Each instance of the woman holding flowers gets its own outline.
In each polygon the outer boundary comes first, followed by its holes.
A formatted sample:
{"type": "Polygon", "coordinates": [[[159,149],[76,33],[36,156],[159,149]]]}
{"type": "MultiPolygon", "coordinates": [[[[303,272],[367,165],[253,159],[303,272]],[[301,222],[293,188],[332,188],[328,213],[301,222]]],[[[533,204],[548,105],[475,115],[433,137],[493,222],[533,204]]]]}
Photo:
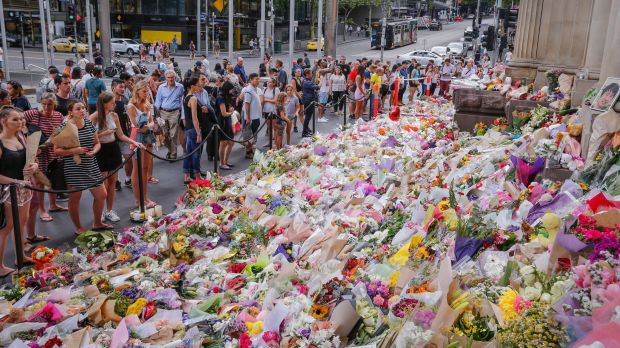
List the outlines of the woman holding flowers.
{"type": "Polygon", "coordinates": [[[234,132],[232,126],[232,118],[234,114],[234,92],[235,86],[229,81],[223,82],[223,84],[216,99],[216,113],[218,114],[219,124],[221,129],[219,137],[220,141],[219,146],[219,152],[220,168],[225,169],[235,167],[229,161],[229,157],[234,144],[232,140],[234,137],[234,132]]]}
{"type": "MultiPolygon", "coordinates": [[[[38,168],[37,164],[33,163],[26,167],[26,145],[25,140],[21,132],[26,123],[23,114],[20,109],[8,106],[0,110],[0,183],[2,190],[0,193],[0,209],[3,209],[3,215],[6,222],[3,228],[0,228],[0,278],[6,277],[14,272],[15,270],[4,265],[4,252],[6,247],[8,236],[12,233],[14,224],[11,212],[11,205],[9,192],[4,190],[5,186],[11,184],[24,185],[29,178],[38,168]]],[[[30,202],[32,195],[32,191],[18,188],[18,200],[20,221],[18,222],[21,226],[25,226],[28,216],[30,202]]],[[[30,258],[24,256],[24,260],[31,262],[30,258]]],[[[0,227],[4,224],[0,221],[0,227]]],[[[22,243],[25,239],[22,235],[22,243]]],[[[27,249],[23,246],[23,250],[27,249]]]]}
{"type": "MultiPolygon", "coordinates": [[[[55,145],[54,150],[55,154],[63,157],[65,179],[69,189],[89,189],[93,197],[93,230],[111,230],[113,226],[102,223],[102,217],[106,196],[106,190],[102,182],[102,177],[95,156],[100,151],[101,146],[97,132],[91,121],[86,116],[86,108],[83,102],[76,100],[71,100],[68,104],[68,113],[65,123],[70,122],[77,127],[80,146],[68,149],[55,145]],[[75,160],[79,154],[79,165],[75,160]]],[[[69,214],[78,235],[87,230],[81,225],[79,207],[82,191],[69,193],[69,214]]]]}

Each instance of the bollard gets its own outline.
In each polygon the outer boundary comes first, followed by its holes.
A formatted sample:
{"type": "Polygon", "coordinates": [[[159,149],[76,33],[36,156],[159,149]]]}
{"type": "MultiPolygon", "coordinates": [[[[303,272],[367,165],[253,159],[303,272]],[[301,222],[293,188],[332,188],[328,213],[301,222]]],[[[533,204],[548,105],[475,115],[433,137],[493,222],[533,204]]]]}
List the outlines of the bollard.
{"type": "Polygon", "coordinates": [[[215,124],[212,129],[212,132],[214,129],[214,135],[213,133],[215,143],[214,164],[214,173],[219,176],[219,130],[217,129],[215,124]]]}
{"type": "Polygon", "coordinates": [[[140,210],[141,216],[145,216],[145,202],[143,182],[143,177],[144,173],[142,171],[142,150],[139,148],[137,148],[136,156],[137,156],[138,183],[139,193],[139,198],[140,210]]]}
{"type": "Polygon", "coordinates": [[[23,268],[24,264],[24,255],[23,250],[21,230],[19,214],[19,209],[17,195],[17,189],[16,185],[10,185],[9,189],[10,191],[10,197],[12,214],[14,233],[15,248],[17,264],[18,269],[23,268]]]}
{"type": "Polygon", "coordinates": [[[269,129],[268,131],[269,137],[269,141],[268,146],[269,144],[269,149],[272,149],[273,145],[273,114],[270,113],[268,116],[269,120],[269,126],[268,124],[269,129]]]}
{"type": "Polygon", "coordinates": [[[313,110],[312,115],[312,119],[313,129],[312,134],[314,135],[316,132],[316,117],[315,112],[316,114],[316,107],[315,109],[316,103],[317,102],[313,102],[312,105],[313,110]]]}
{"type": "MultiPolygon", "coordinates": [[[[346,97],[345,95],[344,109],[344,113],[343,128],[346,128],[347,122],[347,116],[348,118],[347,112],[347,108],[348,100],[347,102],[346,97]]],[[[345,93],[347,93],[346,90],[345,93]]]]}

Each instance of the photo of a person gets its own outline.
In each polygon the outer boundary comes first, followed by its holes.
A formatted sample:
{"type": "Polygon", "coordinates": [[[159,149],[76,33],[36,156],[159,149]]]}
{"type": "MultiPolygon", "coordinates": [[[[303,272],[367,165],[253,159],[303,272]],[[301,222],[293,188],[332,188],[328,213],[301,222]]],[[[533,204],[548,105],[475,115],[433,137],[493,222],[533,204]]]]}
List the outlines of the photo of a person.
{"type": "Polygon", "coordinates": [[[603,86],[599,92],[592,105],[592,109],[593,109],[605,112],[614,104],[620,94],[620,79],[616,78],[608,78],[603,86]]]}

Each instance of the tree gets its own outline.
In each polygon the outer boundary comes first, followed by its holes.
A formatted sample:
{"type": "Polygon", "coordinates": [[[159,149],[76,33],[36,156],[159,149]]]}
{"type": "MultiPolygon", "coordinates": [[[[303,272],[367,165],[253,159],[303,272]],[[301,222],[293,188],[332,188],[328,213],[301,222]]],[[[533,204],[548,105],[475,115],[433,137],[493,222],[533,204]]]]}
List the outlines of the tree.
{"type": "MultiPolygon", "coordinates": [[[[383,0],[339,0],[339,7],[343,16],[343,23],[347,24],[347,19],[348,19],[352,11],[362,6],[376,6],[381,4],[383,0]]],[[[343,40],[345,40],[345,35],[346,29],[343,33],[343,40]]]]}

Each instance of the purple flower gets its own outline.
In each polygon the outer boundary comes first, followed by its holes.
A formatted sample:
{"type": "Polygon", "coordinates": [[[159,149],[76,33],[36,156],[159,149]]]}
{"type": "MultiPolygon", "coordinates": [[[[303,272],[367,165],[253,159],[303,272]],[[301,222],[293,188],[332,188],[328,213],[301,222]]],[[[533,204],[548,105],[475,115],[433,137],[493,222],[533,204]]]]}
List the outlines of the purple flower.
{"type": "Polygon", "coordinates": [[[613,255],[614,259],[617,259],[620,254],[620,242],[615,238],[606,236],[599,239],[594,246],[593,252],[588,259],[593,262],[600,260],[605,260],[606,258],[603,252],[606,251],[613,255]]]}
{"type": "Polygon", "coordinates": [[[222,212],[223,208],[217,203],[211,203],[210,205],[214,214],[216,214],[216,215],[222,212]]]}
{"type": "Polygon", "coordinates": [[[415,316],[415,321],[416,321],[421,324],[424,328],[425,329],[429,329],[435,316],[435,314],[432,310],[428,309],[423,311],[418,311],[415,316]]]}
{"type": "Polygon", "coordinates": [[[310,336],[311,330],[307,328],[302,328],[298,330],[298,335],[304,337],[304,338],[308,338],[310,336]]]}
{"type": "Polygon", "coordinates": [[[392,148],[398,146],[400,146],[400,144],[397,139],[393,136],[389,136],[386,140],[384,140],[381,146],[383,147],[387,147],[392,148]]]}
{"type": "Polygon", "coordinates": [[[140,293],[139,289],[130,287],[121,290],[120,293],[122,295],[133,300],[138,299],[136,298],[140,297],[140,293]]]}
{"type": "Polygon", "coordinates": [[[530,184],[535,177],[537,173],[543,169],[545,162],[545,157],[539,157],[535,162],[531,163],[521,158],[511,155],[511,160],[516,169],[516,176],[520,183],[526,186],[530,184]]]}
{"type": "Polygon", "coordinates": [[[280,244],[276,250],[274,254],[274,256],[280,254],[284,256],[287,260],[289,262],[293,262],[294,259],[292,255],[292,243],[288,243],[280,244]]]}
{"type": "Polygon", "coordinates": [[[326,146],[322,145],[316,145],[314,148],[314,154],[318,156],[324,156],[328,153],[328,149],[326,146]]]}
{"type": "Polygon", "coordinates": [[[182,274],[183,274],[189,270],[189,266],[185,263],[180,263],[175,269],[175,271],[177,271],[182,274]]]}
{"type": "Polygon", "coordinates": [[[379,166],[374,166],[375,170],[381,171],[379,170],[385,170],[388,172],[393,172],[395,166],[395,162],[394,159],[390,158],[385,158],[379,166]]]}

